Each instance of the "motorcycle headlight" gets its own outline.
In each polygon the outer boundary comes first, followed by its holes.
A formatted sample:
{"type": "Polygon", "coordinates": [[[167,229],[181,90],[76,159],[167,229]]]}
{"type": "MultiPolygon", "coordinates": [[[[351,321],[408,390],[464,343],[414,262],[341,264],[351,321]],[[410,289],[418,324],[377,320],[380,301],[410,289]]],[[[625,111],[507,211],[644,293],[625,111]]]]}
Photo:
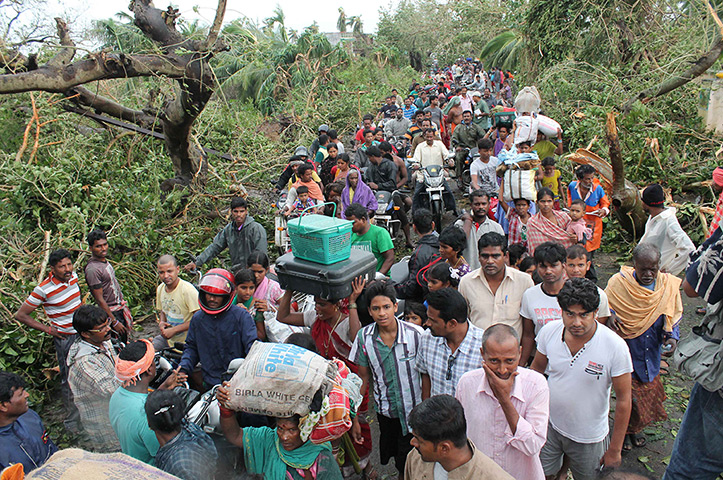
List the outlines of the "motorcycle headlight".
{"type": "Polygon", "coordinates": [[[435,177],[430,179],[430,186],[434,187],[438,187],[442,185],[444,180],[444,178],[440,176],[441,177],[435,177]]]}

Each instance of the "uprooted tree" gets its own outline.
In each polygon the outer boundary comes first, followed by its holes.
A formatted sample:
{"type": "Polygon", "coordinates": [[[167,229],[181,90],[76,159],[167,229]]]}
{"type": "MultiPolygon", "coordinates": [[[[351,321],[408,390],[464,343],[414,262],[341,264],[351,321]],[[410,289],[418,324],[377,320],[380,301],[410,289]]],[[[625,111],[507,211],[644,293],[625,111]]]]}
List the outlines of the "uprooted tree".
{"type": "Polygon", "coordinates": [[[133,12],[134,24],[161,49],[159,54],[131,54],[102,51],[90,54],[79,60],[75,60],[77,48],[70,36],[67,24],[60,18],[55,19],[61,48],[47,63],[38,66],[33,56],[0,54],[0,61],[8,73],[0,75],[0,94],[40,91],[62,94],[75,104],[72,110],[78,113],[93,112],[125,121],[162,134],[173,165],[174,178],[164,181],[163,190],[171,190],[175,185],[186,186],[196,179],[202,181],[206,163],[201,150],[191,137],[193,125],[211,97],[217,84],[209,63],[214,54],[229,49],[219,35],[226,9],[226,0],[218,0],[215,17],[207,36],[201,40],[185,38],[176,29],[177,9],[169,7],[164,11],[154,7],[151,0],[132,0],[128,8],[133,12]],[[176,89],[165,97],[160,108],[151,104],[141,109],[130,108],[112,99],[97,94],[85,86],[99,81],[135,77],[164,77],[176,80],[176,89]]]}

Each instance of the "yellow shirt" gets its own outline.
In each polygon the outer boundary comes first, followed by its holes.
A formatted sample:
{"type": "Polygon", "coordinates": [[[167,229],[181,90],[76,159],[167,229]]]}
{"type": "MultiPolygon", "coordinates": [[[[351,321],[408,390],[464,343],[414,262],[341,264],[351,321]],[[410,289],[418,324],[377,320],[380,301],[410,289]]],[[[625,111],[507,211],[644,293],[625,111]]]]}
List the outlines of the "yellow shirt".
{"type": "MultiPolygon", "coordinates": [[[[161,284],[157,287],[156,296],[156,310],[164,312],[167,322],[174,326],[190,321],[194,313],[199,309],[198,296],[198,292],[194,286],[185,280],[180,279],[178,284],[174,290],[170,292],[166,291],[165,284],[161,284]]],[[[169,342],[181,342],[185,341],[187,330],[169,339],[169,342]]]]}
{"type": "Polygon", "coordinates": [[[541,183],[543,187],[551,189],[556,198],[560,196],[559,189],[558,190],[559,183],[559,179],[562,173],[558,170],[556,168],[552,177],[548,177],[543,175],[541,183]]]}

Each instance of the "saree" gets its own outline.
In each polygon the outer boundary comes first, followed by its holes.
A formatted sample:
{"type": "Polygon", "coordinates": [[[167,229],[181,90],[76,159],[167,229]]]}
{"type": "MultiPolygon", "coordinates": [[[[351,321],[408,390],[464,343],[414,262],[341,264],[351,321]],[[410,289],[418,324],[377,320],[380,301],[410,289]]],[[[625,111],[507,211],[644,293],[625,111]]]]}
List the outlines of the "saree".
{"type": "Polygon", "coordinates": [[[527,223],[527,245],[528,251],[532,256],[536,247],[545,242],[554,242],[560,244],[566,249],[576,243],[569,236],[566,230],[571,220],[567,213],[561,211],[551,210],[558,223],[554,223],[545,217],[539,212],[532,216],[527,223]]]}

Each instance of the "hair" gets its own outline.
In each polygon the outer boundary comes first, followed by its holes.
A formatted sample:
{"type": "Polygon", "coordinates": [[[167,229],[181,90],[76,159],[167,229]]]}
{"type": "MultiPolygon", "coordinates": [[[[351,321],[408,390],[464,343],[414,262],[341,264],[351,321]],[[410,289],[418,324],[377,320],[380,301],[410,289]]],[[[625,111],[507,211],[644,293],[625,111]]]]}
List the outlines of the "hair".
{"type": "Polygon", "coordinates": [[[555,166],[556,162],[554,158],[550,156],[546,157],[541,161],[541,164],[543,167],[548,166],[555,166]]]}
{"type": "Polygon", "coordinates": [[[517,144],[518,146],[522,146],[522,145],[530,147],[531,146],[531,142],[529,141],[522,141],[517,144]]]}
{"type": "Polygon", "coordinates": [[[571,259],[584,258],[589,261],[589,254],[585,247],[579,244],[575,244],[567,248],[566,253],[567,259],[571,259]]]}
{"type": "Polygon", "coordinates": [[[166,433],[173,433],[181,430],[182,421],[184,417],[185,403],[177,392],[170,390],[155,390],[147,396],[144,407],[148,424],[151,430],[166,433]]]}
{"type": "Polygon", "coordinates": [[[573,278],[566,281],[563,287],[556,297],[562,310],[568,310],[571,306],[580,305],[587,313],[595,310],[599,307],[600,297],[597,286],[591,281],[585,278],[573,278]]]}
{"type": "Polygon", "coordinates": [[[343,154],[339,154],[337,158],[339,161],[339,159],[343,161],[344,163],[349,164],[351,163],[351,159],[349,155],[346,153],[341,153],[343,154]]]}
{"type": "Polygon", "coordinates": [[[318,352],[315,341],[311,335],[307,333],[298,332],[294,332],[286,339],[284,343],[289,344],[295,345],[315,353],[319,353],[318,352]]]}
{"type": "Polygon", "coordinates": [[[370,114],[366,114],[362,117],[362,121],[367,120],[372,120],[373,122],[374,116],[370,114]]]}
{"type": "Polygon", "coordinates": [[[450,225],[443,230],[439,236],[439,242],[448,245],[459,254],[465,249],[467,242],[467,237],[462,229],[454,225],[450,225]]]}
{"type": "Polygon", "coordinates": [[[374,129],[374,134],[376,135],[378,133],[383,133],[383,129],[379,127],[378,127],[374,129]]]}
{"type": "Polygon", "coordinates": [[[651,258],[656,260],[660,263],[661,254],[660,249],[655,245],[651,243],[644,242],[639,244],[632,250],[632,257],[634,264],[638,259],[647,258],[651,258]]]}
{"type": "Polygon", "coordinates": [[[362,205],[358,203],[354,202],[349,205],[344,212],[345,218],[354,217],[360,220],[368,220],[369,217],[367,209],[362,205]]]}
{"type": "Polygon", "coordinates": [[[326,144],[329,140],[329,136],[325,133],[318,136],[318,138],[319,144],[322,145],[326,144]]]}
{"type": "Polygon", "coordinates": [[[143,358],[147,351],[147,346],[145,342],[140,341],[136,341],[126,345],[126,347],[121,350],[118,356],[119,359],[128,361],[137,362],[143,358]]]}
{"type": "Polygon", "coordinates": [[[518,269],[523,272],[527,270],[531,267],[535,265],[535,263],[534,258],[530,256],[525,256],[527,257],[522,258],[518,266],[518,269]]]}
{"type": "Polygon", "coordinates": [[[72,259],[70,251],[60,248],[62,249],[57,249],[51,252],[48,257],[48,263],[52,268],[56,265],[62,260],[66,258],[72,259]]]}
{"type": "MultiPolygon", "coordinates": [[[[423,126],[425,122],[429,123],[431,126],[432,120],[431,118],[424,118],[422,121],[423,126]]],[[[427,127],[430,128],[432,127],[427,127]]]]}
{"type": "Polygon", "coordinates": [[[235,285],[238,286],[245,283],[251,283],[255,284],[255,277],[254,272],[247,268],[245,268],[237,271],[234,277],[235,285]]]}
{"type": "Polygon", "coordinates": [[[427,280],[434,279],[444,283],[448,283],[453,288],[457,288],[459,284],[459,277],[455,278],[452,273],[452,269],[450,265],[443,261],[439,261],[428,268],[426,274],[427,280]]]}
{"type": "Polygon", "coordinates": [[[575,170],[575,174],[578,179],[579,180],[583,179],[585,175],[590,174],[594,174],[595,172],[595,168],[590,165],[589,165],[583,164],[585,165],[581,165],[575,170]]]}
{"type": "Polygon", "coordinates": [[[166,265],[170,264],[175,267],[179,266],[178,265],[177,259],[172,255],[168,254],[163,254],[165,255],[160,256],[157,262],[158,265],[166,265]]]}
{"type": "Polygon", "coordinates": [[[299,178],[303,176],[305,172],[309,170],[313,170],[313,166],[308,163],[305,162],[297,168],[297,175],[299,178]]]}
{"type": "Polygon", "coordinates": [[[586,205],[583,199],[576,199],[571,202],[571,206],[573,205],[577,205],[582,207],[583,211],[587,210],[586,209],[586,205]]]}
{"type": "Polygon", "coordinates": [[[0,403],[9,402],[17,389],[25,388],[25,383],[21,376],[11,372],[0,371],[0,403]]]}
{"type": "Polygon", "coordinates": [[[328,130],[327,134],[330,140],[332,139],[336,139],[338,137],[338,133],[336,129],[331,129],[329,130],[328,130]]]}
{"type": "Polygon", "coordinates": [[[545,263],[549,265],[559,262],[563,264],[566,263],[567,257],[567,253],[564,247],[557,243],[548,241],[543,243],[536,247],[533,256],[534,256],[535,264],[538,265],[545,263]]]}
{"type": "Polygon", "coordinates": [[[424,114],[423,110],[419,109],[416,112],[415,110],[414,117],[416,118],[420,116],[424,116],[424,114]]]}
{"type": "Polygon", "coordinates": [[[502,343],[509,338],[514,338],[519,347],[520,341],[520,336],[516,329],[509,325],[501,323],[497,323],[485,329],[482,338],[482,348],[484,349],[488,340],[491,339],[498,343],[502,343]]]}
{"type": "Polygon", "coordinates": [[[248,203],[245,198],[239,197],[233,197],[230,203],[230,207],[232,211],[233,209],[237,208],[248,208],[248,203]]]}
{"type": "Polygon", "coordinates": [[[433,216],[432,212],[428,209],[424,208],[419,208],[414,210],[412,223],[420,234],[427,234],[431,232],[434,228],[433,221],[433,216]]]}
{"type": "Polygon", "coordinates": [[[483,150],[488,150],[493,149],[494,145],[494,143],[488,138],[480,138],[477,143],[478,149],[483,150]]]}
{"type": "Polygon", "coordinates": [[[520,243],[516,243],[508,246],[509,261],[510,265],[515,265],[527,254],[527,250],[524,244],[520,243]]]}
{"type": "Polygon", "coordinates": [[[369,129],[364,129],[362,134],[364,138],[365,137],[369,134],[373,134],[374,133],[373,130],[369,129]]]}
{"type": "Polygon", "coordinates": [[[453,319],[460,323],[466,323],[467,319],[468,305],[463,295],[453,288],[444,288],[439,290],[429,292],[427,298],[428,306],[434,308],[439,311],[441,317],[446,324],[453,319]]]}
{"type": "Polygon", "coordinates": [[[338,144],[332,142],[327,145],[327,150],[332,149],[339,150],[338,144]]]}
{"type": "Polygon", "coordinates": [[[96,228],[89,233],[86,238],[89,246],[91,247],[99,240],[103,239],[107,240],[107,236],[105,231],[96,228]]]}
{"type": "Polygon", "coordinates": [[[376,296],[381,296],[389,298],[393,303],[397,303],[396,291],[391,281],[384,279],[380,280],[375,280],[368,284],[366,288],[366,297],[369,304],[376,296]]]}
{"type": "Polygon", "coordinates": [[[378,144],[378,147],[382,152],[387,153],[391,153],[393,149],[392,150],[392,145],[387,141],[383,141],[378,144]]]}
{"type": "Polygon", "coordinates": [[[307,186],[301,185],[297,187],[296,186],[296,191],[297,195],[306,194],[310,193],[309,192],[309,190],[307,186]]]}
{"type": "Polygon", "coordinates": [[[108,319],[107,313],[99,307],[95,305],[82,305],[74,312],[72,320],[73,327],[78,334],[89,331],[102,324],[108,319]]]}
{"type": "Polygon", "coordinates": [[[537,195],[537,201],[539,201],[546,196],[548,196],[554,199],[554,194],[551,189],[547,187],[543,187],[538,190],[537,195]]]}
{"type": "Polygon", "coordinates": [[[433,396],[425,400],[413,408],[408,417],[408,423],[413,433],[426,441],[432,441],[435,445],[443,441],[451,441],[456,448],[464,448],[467,444],[467,424],[463,408],[460,402],[452,396],[447,394],[433,396]]]}
{"type": "Polygon", "coordinates": [[[327,185],[325,189],[325,197],[328,199],[330,193],[333,192],[338,194],[342,193],[345,186],[345,185],[338,181],[336,181],[327,185]]]}
{"type": "Polygon", "coordinates": [[[508,246],[504,235],[494,232],[488,232],[480,237],[478,244],[478,252],[481,252],[483,248],[492,247],[500,247],[503,254],[507,253],[508,246]]]}
{"type": "Polygon", "coordinates": [[[251,252],[247,258],[246,264],[248,268],[255,264],[261,265],[264,269],[268,270],[270,262],[267,254],[264,251],[256,250],[251,252]]]}
{"type": "Polygon", "coordinates": [[[425,128],[422,133],[425,137],[427,133],[432,133],[434,135],[436,133],[434,129],[432,128],[425,128]]]}
{"type": "Polygon", "coordinates": [[[473,202],[474,198],[476,198],[487,197],[487,198],[489,202],[489,194],[484,191],[480,189],[477,189],[470,193],[469,196],[470,202],[473,202]]]}
{"type": "Polygon", "coordinates": [[[415,314],[421,318],[423,325],[427,318],[427,311],[423,303],[418,302],[409,300],[406,300],[404,306],[404,311],[405,315],[411,313],[415,314]]]}
{"type": "Polygon", "coordinates": [[[382,153],[380,149],[376,146],[372,145],[366,149],[366,153],[368,157],[382,157],[382,153]]]}

